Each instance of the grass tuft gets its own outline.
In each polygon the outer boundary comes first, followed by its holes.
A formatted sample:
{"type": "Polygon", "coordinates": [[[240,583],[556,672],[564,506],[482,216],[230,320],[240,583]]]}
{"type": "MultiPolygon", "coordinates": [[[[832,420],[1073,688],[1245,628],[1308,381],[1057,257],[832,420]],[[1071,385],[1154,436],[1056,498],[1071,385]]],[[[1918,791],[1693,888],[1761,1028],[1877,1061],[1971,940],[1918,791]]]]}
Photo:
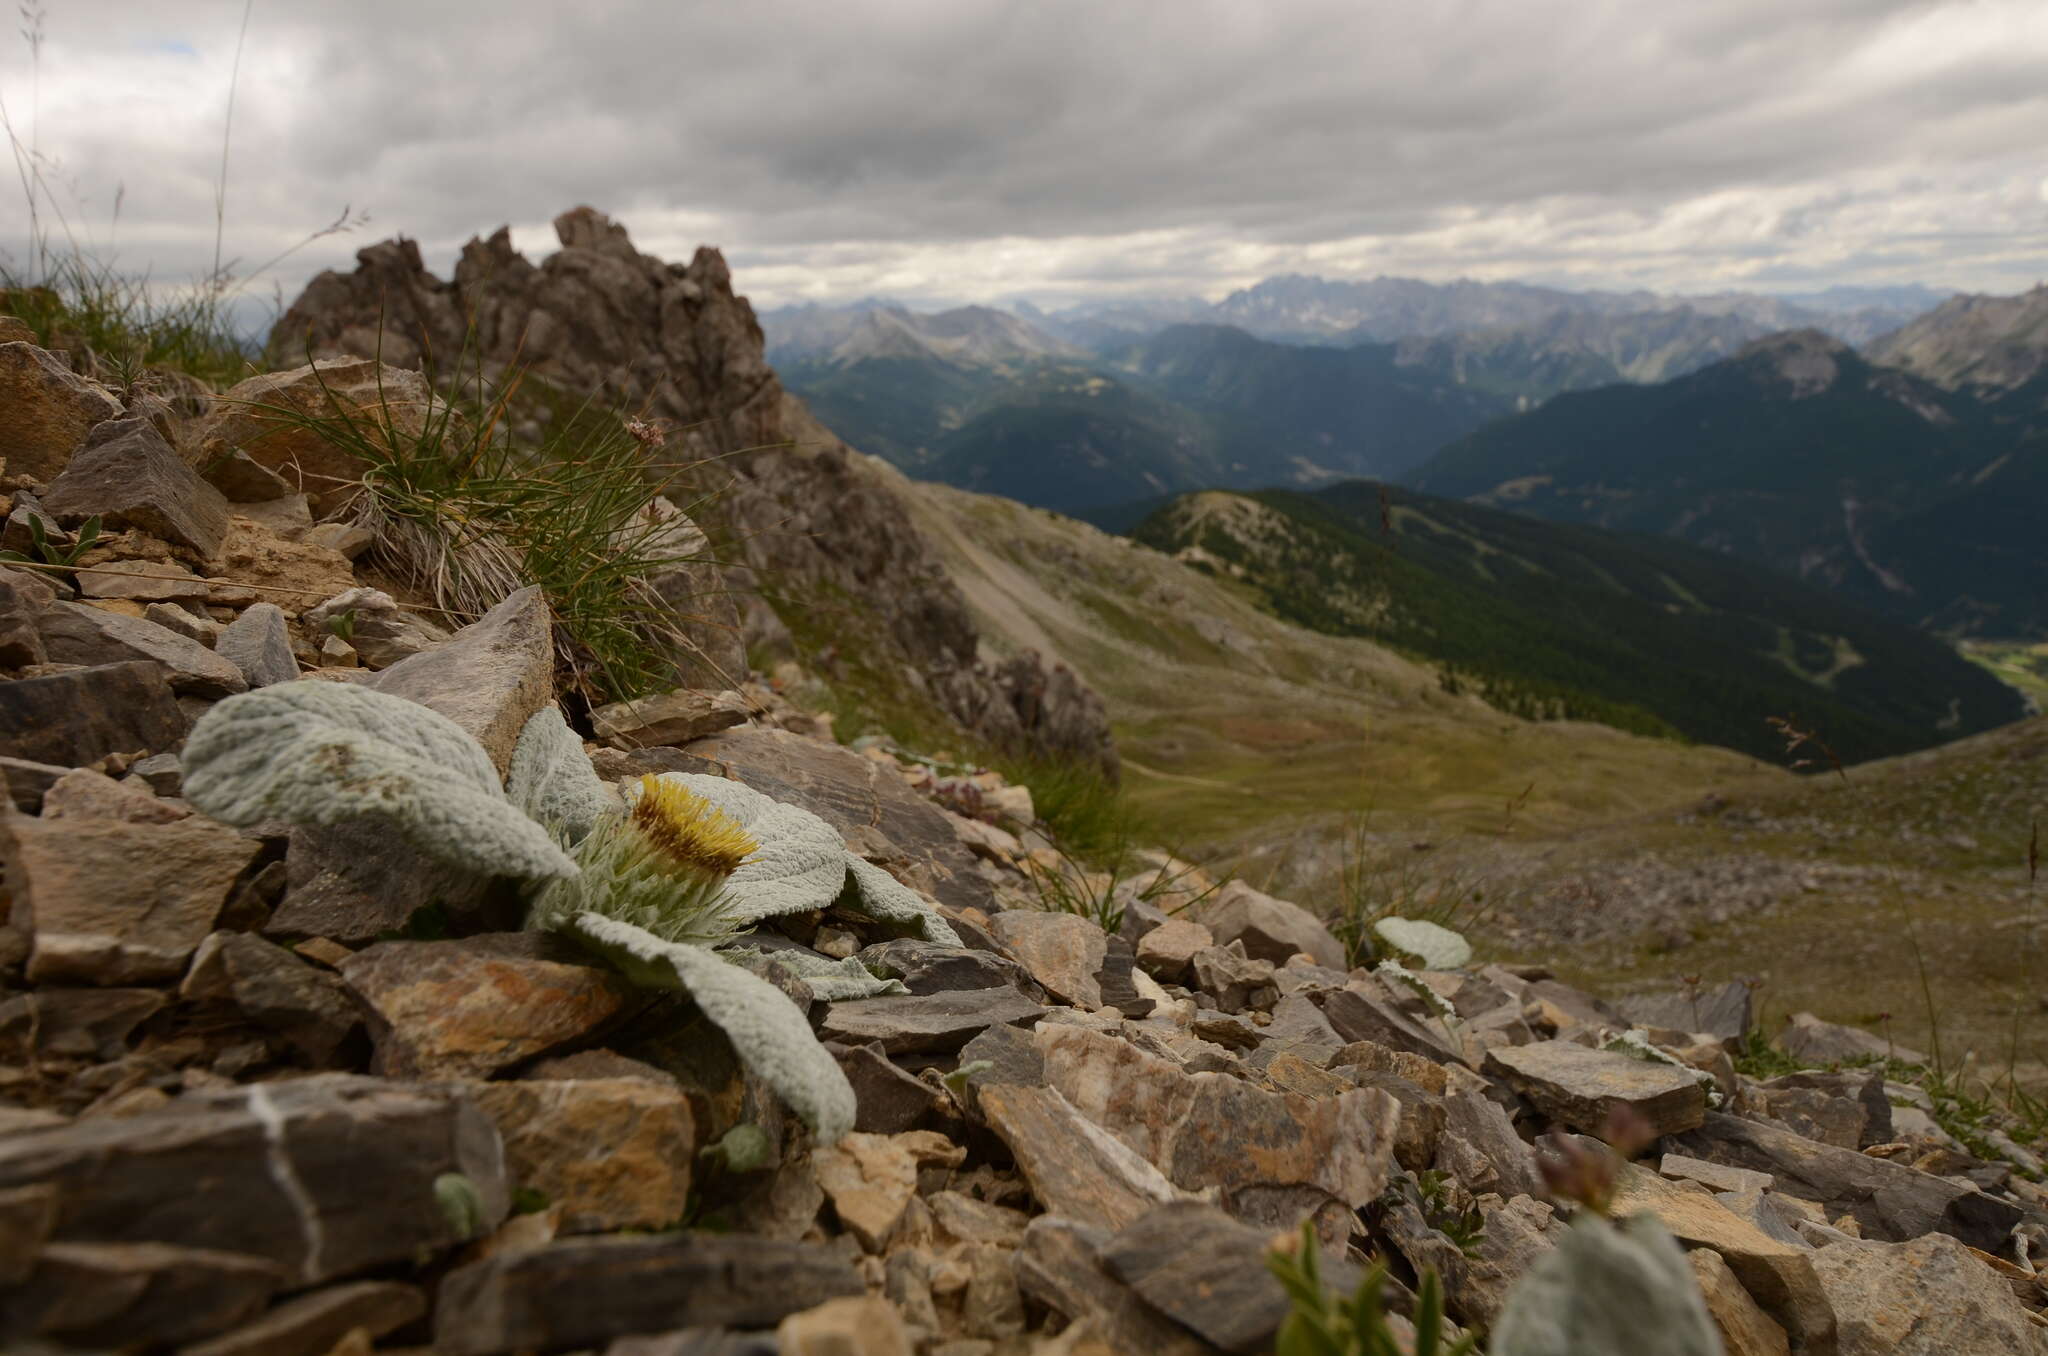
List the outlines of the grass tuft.
{"type": "Polygon", "coordinates": [[[654,508],[650,472],[679,469],[648,460],[666,441],[666,432],[586,402],[549,421],[539,445],[524,445],[511,434],[513,402],[526,380],[520,369],[487,383],[478,362],[473,382],[450,399],[437,398],[417,420],[396,418],[381,388],[376,406],[357,410],[328,390],[325,414],[281,402],[251,402],[250,407],[288,427],[308,431],[353,456],[362,468],[345,514],[375,536],[368,559],[429,596],[456,619],[474,619],[521,586],[540,585],[554,612],[566,685],[592,703],[627,699],[674,686],[674,653],[687,646],[684,616],[651,583],[664,571],[698,560],[705,544],[654,508]]]}

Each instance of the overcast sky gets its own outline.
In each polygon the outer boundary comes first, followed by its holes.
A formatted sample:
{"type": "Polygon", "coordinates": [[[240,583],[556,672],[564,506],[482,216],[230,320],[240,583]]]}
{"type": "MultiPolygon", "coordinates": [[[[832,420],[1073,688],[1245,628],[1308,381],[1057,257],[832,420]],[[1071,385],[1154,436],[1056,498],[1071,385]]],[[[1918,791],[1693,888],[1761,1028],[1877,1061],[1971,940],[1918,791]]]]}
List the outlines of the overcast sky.
{"type": "MultiPolygon", "coordinates": [[[[532,258],[553,249],[552,216],[585,201],[621,219],[642,249],[673,259],[716,243],[757,305],[888,295],[914,302],[1224,292],[1277,272],[1499,279],[1681,291],[1898,283],[2012,293],[2048,274],[2048,0],[754,0],[722,3],[529,0],[254,0],[236,91],[226,194],[226,254],[253,266],[352,208],[370,224],[311,244],[270,275],[287,293],[372,240],[405,233],[444,274],[462,240],[506,224],[532,258]]],[[[15,133],[53,161],[52,190],[75,226],[126,266],[185,280],[213,257],[214,197],[242,0],[46,0],[40,64],[22,39],[0,46],[0,93],[15,133]]],[[[15,184],[0,202],[0,245],[23,263],[27,205],[15,184]]]]}

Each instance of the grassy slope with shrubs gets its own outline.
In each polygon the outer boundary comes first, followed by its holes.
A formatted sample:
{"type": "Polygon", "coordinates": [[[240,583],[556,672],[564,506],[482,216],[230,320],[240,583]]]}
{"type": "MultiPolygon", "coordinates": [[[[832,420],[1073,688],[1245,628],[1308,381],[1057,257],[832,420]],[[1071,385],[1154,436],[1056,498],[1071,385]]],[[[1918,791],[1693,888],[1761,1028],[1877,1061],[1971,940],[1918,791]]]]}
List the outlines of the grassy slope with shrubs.
{"type": "Polygon", "coordinates": [[[1157,511],[1131,534],[1168,553],[1184,550],[1245,585],[1278,616],[1329,634],[1366,636],[1445,667],[1447,684],[1471,686],[1499,709],[1534,718],[1590,719],[1643,734],[1676,734],[1769,757],[1779,744],[1763,718],[1788,714],[1824,731],[1841,756],[1852,761],[1905,751],[2017,719],[2025,712],[2019,696],[1930,637],[1870,614],[1772,572],[1679,543],[1556,524],[1394,490],[1383,507],[1379,485],[1352,481],[1312,495],[1285,491],[1187,496],[1157,511]]]}

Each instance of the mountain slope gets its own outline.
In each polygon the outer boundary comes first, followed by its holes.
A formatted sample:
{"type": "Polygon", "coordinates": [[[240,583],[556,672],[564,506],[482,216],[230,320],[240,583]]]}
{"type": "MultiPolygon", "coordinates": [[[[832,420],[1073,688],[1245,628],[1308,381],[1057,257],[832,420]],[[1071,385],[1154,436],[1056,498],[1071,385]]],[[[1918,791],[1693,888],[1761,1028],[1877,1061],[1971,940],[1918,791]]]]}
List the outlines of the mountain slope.
{"type": "Polygon", "coordinates": [[[1953,297],[1929,313],[1865,346],[1865,355],[1873,362],[1901,368],[1947,389],[1973,388],[1994,393],[2011,392],[2048,372],[2048,284],[2014,297],[1971,295],[1953,297]]]}
{"type": "Polygon", "coordinates": [[[1498,422],[1448,446],[1405,478],[1415,488],[1557,520],[1669,536],[1773,566],[1901,621],[1957,632],[2019,636],[2048,629],[2048,535],[2038,531],[2039,514],[2048,507],[2048,438],[1964,393],[1950,392],[1904,372],[1873,366],[1843,344],[1809,331],[1770,337],[1698,373],[1656,386],[1607,388],[1563,395],[1521,418],[1498,422]]]}
{"type": "Polygon", "coordinates": [[[1442,665],[1498,707],[1526,716],[1591,719],[1645,733],[1676,732],[1767,758],[1781,745],[1764,718],[1792,714],[1826,734],[1843,759],[1860,760],[1909,750],[2020,718],[2025,707],[2018,695],[1926,634],[1864,612],[1772,572],[1670,541],[1546,523],[1478,507],[1354,481],[1315,493],[1195,494],[1176,500],[1135,529],[1134,538],[1245,585],[1279,616],[1328,633],[1365,636],[1442,665]]]}

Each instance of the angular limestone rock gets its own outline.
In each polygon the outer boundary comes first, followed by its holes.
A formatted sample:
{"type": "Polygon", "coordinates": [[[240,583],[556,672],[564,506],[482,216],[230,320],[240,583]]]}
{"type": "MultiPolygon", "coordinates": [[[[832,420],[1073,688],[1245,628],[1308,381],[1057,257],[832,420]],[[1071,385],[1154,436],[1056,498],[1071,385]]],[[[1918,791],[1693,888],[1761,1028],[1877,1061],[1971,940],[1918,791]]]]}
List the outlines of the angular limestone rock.
{"type": "Polygon", "coordinates": [[[1861,1029],[1824,1021],[1812,1014],[1801,1012],[1793,1015],[1773,1042],[1796,1058],[1818,1063],[1828,1063],[1860,1057],[1895,1058],[1907,1063],[1927,1065],[1930,1060],[1923,1054],[1891,1043],[1879,1036],[1861,1029]]]}
{"type": "Polygon", "coordinates": [[[183,737],[188,724],[159,664],[143,661],[127,661],[37,678],[0,682],[0,756],[66,768],[89,764],[110,753],[151,753],[166,750],[183,737]]]}
{"type": "Polygon", "coordinates": [[[1171,918],[1144,933],[1135,948],[1137,965],[1162,983],[1180,983],[1185,979],[1195,954],[1216,944],[1214,934],[1201,924],[1186,919],[1171,918]]]}
{"type": "Polygon", "coordinates": [[[1037,1031],[1048,1086],[1059,1091],[1077,1110],[1118,1137],[1183,1189],[1222,1188],[1225,1205],[1238,1214],[1262,1219],[1272,1202],[1322,1196],[1356,1209],[1376,1197],[1386,1187],[1398,1122],[1398,1103],[1384,1091],[1360,1089],[1325,1100],[1268,1092],[1224,1073],[1189,1073],[1116,1037],[1075,1026],[1047,1026],[1037,1031]]]}
{"type": "Polygon", "coordinates": [[[142,560],[122,560],[98,567],[79,570],[74,578],[80,594],[84,598],[123,599],[140,603],[160,603],[174,605],[187,616],[197,620],[187,608],[203,608],[209,597],[208,585],[189,569],[176,563],[142,560]]]}
{"type": "Polygon", "coordinates": [[[182,1349],[179,1356],[327,1356],[349,1333],[359,1329],[374,1340],[421,1317],[426,1311],[425,1297],[417,1287],[390,1281],[363,1281],[326,1288],[294,1296],[233,1331],[182,1349]]]}
{"type": "Polygon", "coordinates": [[[1102,1264],[1099,1251],[1108,1245],[1109,1232],[1049,1213],[1032,1221],[1014,1265],[1021,1290],[1034,1301],[1078,1324],[1086,1322],[1112,1352],[1148,1353],[1152,1356],[1212,1356],[1216,1348],[1142,1302],[1102,1264]]]}
{"type": "Polygon", "coordinates": [[[315,1068],[324,1067],[363,1025],[363,1014],[343,982],[331,972],[313,967],[283,948],[252,934],[222,931],[208,936],[196,953],[179,993],[182,998],[232,1002],[252,1024],[276,1031],[315,1068]]]}
{"type": "Polygon", "coordinates": [[[282,407],[313,418],[352,422],[362,436],[380,443],[387,422],[403,436],[416,436],[436,410],[444,409],[420,372],[360,359],[331,359],[248,378],[226,391],[194,436],[207,463],[231,458],[237,450],[313,500],[318,515],[328,517],[353,500],[365,466],[347,446],[268,407],[282,407]]]}
{"type": "Polygon", "coordinates": [[[841,1222],[871,1254],[883,1251],[917,1192],[919,1168],[930,1165],[958,1166],[967,1152],[933,1131],[914,1131],[897,1135],[849,1134],[834,1145],[819,1145],[812,1154],[812,1169],[841,1222]]]}
{"type": "Polygon", "coordinates": [[[1825,1349],[1835,1338],[1836,1318],[1813,1267],[1813,1251],[1778,1242],[1732,1213],[1712,1197],[1668,1182],[1641,1166],[1627,1163],[1618,1175],[1613,1209],[1617,1217],[1643,1210],[1656,1216],[1681,1244],[1712,1249],[1724,1259],[1751,1296],[1805,1349],[1825,1349]]]}
{"type": "Polygon", "coordinates": [[[590,1036],[646,1001],[622,978],[608,970],[553,957],[574,954],[544,934],[492,934],[449,941],[394,941],[378,943],[341,962],[341,975],[369,1013],[375,1052],[372,1067],[376,1073],[400,1077],[485,1077],[590,1036]]]}
{"type": "Polygon", "coordinates": [[[0,1190],[36,1182],[57,1183],[61,1202],[54,1238],[77,1243],[158,1243],[246,1254],[280,1264],[292,1285],[308,1284],[451,1246],[465,1240],[435,1199],[436,1178],[461,1173],[473,1186],[485,1228],[495,1227],[508,1208],[498,1134],[459,1087],[400,1084],[346,1075],[324,1075],[213,1092],[186,1092],[159,1111],[0,1136],[0,1190]]]}
{"type": "Polygon", "coordinates": [[[515,1187],[537,1190],[560,1212],[559,1227],[569,1233],[666,1228],[686,1214],[696,1142],[688,1100],[673,1084],[666,1087],[637,1078],[593,1078],[485,1083],[473,1088],[474,1100],[497,1125],[504,1143],[508,1178],[515,1187]]]}
{"type": "Polygon", "coordinates": [[[1555,1040],[1519,1047],[1501,1047],[1488,1052],[1486,1070],[1505,1078],[1549,1119],[1590,1134],[1602,1130],[1614,1105],[1625,1104],[1642,1116],[1657,1137],[1698,1127],[1706,1111],[1705,1092],[1689,1071],[1616,1052],[1596,1050],[1568,1041],[1555,1040]]]}
{"type": "Polygon", "coordinates": [[[73,372],[63,360],[29,341],[0,342],[0,447],[5,447],[9,474],[29,476],[45,482],[55,479],[94,426],[122,415],[122,404],[107,389],[73,372]]]}
{"type": "Polygon", "coordinates": [[[1034,1194],[1055,1215],[1114,1231],[1137,1220],[1158,1205],[1186,1196],[1131,1147],[1084,1116],[1058,1092],[1050,1088],[999,1084],[978,1088],[977,1107],[992,1131],[1008,1146],[1034,1194]]]}
{"type": "Polygon", "coordinates": [[[750,714],[746,699],[737,691],[713,691],[683,688],[599,707],[591,712],[592,728],[598,738],[618,749],[627,750],[652,746],[676,746],[746,723],[750,714]]]}
{"type": "Polygon", "coordinates": [[[1187,917],[1209,928],[1219,946],[1241,939],[1249,956],[1282,964],[1296,953],[1307,953],[1316,964],[1338,970],[1346,969],[1345,950],[1320,920],[1298,905],[1263,894],[1235,879],[1187,911],[1187,917]]]}
{"type": "Polygon", "coordinates": [[[1098,977],[1107,956],[1107,938],[1093,921],[1074,914],[1014,909],[995,914],[989,921],[989,932],[1029,970],[1033,979],[1059,1002],[1093,1011],[1103,1005],[1103,993],[1098,977]]]}
{"type": "MultiPolygon", "coordinates": [[[[1271,1237],[1202,1202],[1179,1202],[1160,1206],[1118,1232],[1100,1251],[1101,1263],[1146,1303],[1226,1352],[1247,1354],[1268,1350],[1279,1327],[1293,1307],[1286,1292],[1264,1264],[1271,1237]]],[[[1339,1263],[1324,1280],[1336,1294],[1348,1294],[1357,1282],[1352,1269],[1339,1263]]]]}
{"type": "Polygon", "coordinates": [[[105,529],[135,528],[188,550],[202,560],[216,557],[229,531],[229,509],[224,495],[193,472],[151,423],[138,417],[100,423],[50,486],[43,502],[48,511],[68,523],[99,516],[105,529]]]}
{"type": "Polygon", "coordinates": [[[178,1342],[202,1337],[246,1320],[290,1280],[284,1269],[266,1258],[232,1252],[149,1243],[56,1243],[43,1248],[25,1284],[0,1298],[0,1339],[10,1346],[36,1335],[94,1349],[178,1342]]]}
{"type": "Polygon", "coordinates": [[[271,603],[258,603],[249,607],[219,635],[214,646],[215,652],[235,665],[242,673],[251,689],[296,679],[300,671],[292,650],[290,634],[283,611],[271,603]]]}
{"type": "Polygon", "coordinates": [[[2003,1279],[1953,1239],[1940,1233],[1897,1244],[1855,1241],[1833,1243],[1812,1253],[1813,1264],[1839,1320],[1839,1356],[2041,1356],[2048,1351],[2048,1331],[2034,1325],[2003,1279]]]}
{"type": "Polygon", "coordinates": [[[1046,1010],[1014,989],[1005,987],[924,995],[890,996],[833,1003],[828,1007],[819,1029],[820,1038],[851,1043],[877,1042],[886,1054],[956,1051],[981,1032],[995,1025],[1021,1025],[1035,1022],[1046,1010]]]}
{"type": "Polygon", "coordinates": [[[442,1282],[435,1313],[435,1350],[450,1356],[488,1356],[495,1353],[595,1347],[627,1334],[664,1332],[693,1326],[761,1328],[837,1297],[863,1294],[861,1276],[835,1252],[818,1246],[733,1235],[693,1232],[653,1236],[562,1240],[532,1251],[498,1254],[456,1269],[442,1282]]]}
{"type": "Polygon", "coordinates": [[[1440,1064],[1463,1062],[1463,1054],[1439,1020],[1409,1010],[1410,999],[1393,991],[1375,975],[1351,980],[1345,987],[1321,995],[1324,1016],[1331,1028],[1347,1042],[1369,1041],[1390,1049],[1417,1055],[1440,1064]]]}
{"type": "Polygon", "coordinates": [[[1998,1252],[2023,1213],[2013,1203],[1899,1163],[1819,1143],[1778,1127],[1720,1113],[1708,1113],[1700,1127],[1678,1137],[1674,1147],[1692,1157],[1768,1173],[1774,1177],[1774,1193],[1817,1203],[1829,1219],[1853,1215],[1866,1238],[1900,1241],[1938,1230],[1985,1251],[1998,1252]]]}
{"type": "Polygon", "coordinates": [[[101,819],[41,820],[16,817],[0,821],[0,847],[4,845],[17,925],[30,933],[33,947],[26,972],[34,982],[64,981],[116,985],[176,979],[212,928],[232,888],[261,852],[261,845],[224,826],[195,816],[177,822],[140,824],[101,819]]]}
{"type": "Polygon", "coordinates": [[[542,590],[535,585],[515,592],[446,643],[390,666],[373,681],[377,691],[414,700],[439,712],[478,739],[502,774],[509,766],[512,751],[526,722],[553,698],[554,655],[551,614],[542,590]]]}
{"type": "Polygon", "coordinates": [[[84,604],[58,601],[38,618],[38,630],[52,662],[99,666],[137,660],[151,661],[162,667],[173,691],[181,695],[216,699],[247,690],[248,682],[236,665],[205,646],[141,618],[124,616],[84,604]]]}
{"type": "Polygon", "coordinates": [[[1719,1254],[1709,1248],[1695,1248],[1686,1257],[1700,1283],[1703,1296],[1729,1356],[1790,1356],[1790,1343],[1786,1330],[1761,1310],[1719,1254]]]}

